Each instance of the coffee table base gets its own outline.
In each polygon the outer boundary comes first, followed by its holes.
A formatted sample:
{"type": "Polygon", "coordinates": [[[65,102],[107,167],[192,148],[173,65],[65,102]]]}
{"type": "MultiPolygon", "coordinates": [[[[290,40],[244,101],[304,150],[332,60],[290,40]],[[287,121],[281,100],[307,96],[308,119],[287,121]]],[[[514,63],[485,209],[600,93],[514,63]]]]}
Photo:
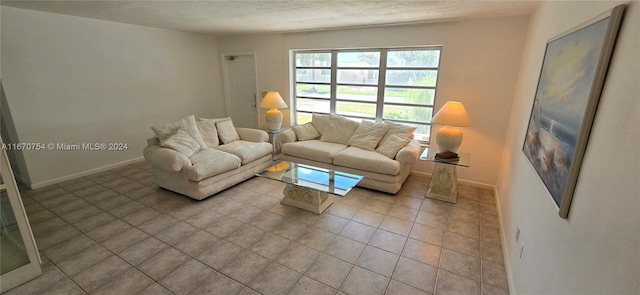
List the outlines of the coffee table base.
{"type": "Polygon", "coordinates": [[[326,210],[334,201],[333,196],[327,193],[313,190],[293,185],[287,184],[283,192],[284,197],[280,203],[283,204],[292,206],[318,214],[320,214],[326,210]]]}

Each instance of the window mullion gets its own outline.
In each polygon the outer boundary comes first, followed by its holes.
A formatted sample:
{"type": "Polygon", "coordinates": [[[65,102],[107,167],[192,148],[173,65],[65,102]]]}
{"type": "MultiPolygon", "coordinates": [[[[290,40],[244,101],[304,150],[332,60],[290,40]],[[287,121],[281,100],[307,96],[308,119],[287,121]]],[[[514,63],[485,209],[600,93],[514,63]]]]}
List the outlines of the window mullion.
{"type": "Polygon", "coordinates": [[[377,97],[376,118],[376,122],[383,122],[384,94],[385,84],[386,78],[387,52],[388,51],[384,49],[380,51],[380,63],[378,85],[377,97]]]}
{"type": "Polygon", "coordinates": [[[337,86],[337,50],[332,50],[331,53],[331,82],[330,105],[330,114],[336,114],[336,110],[337,86]]]}
{"type": "Polygon", "coordinates": [[[294,52],[293,57],[293,96],[294,96],[292,104],[292,108],[294,111],[293,120],[292,124],[297,124],[297,108],[298,108],[297,104],[298,98],[297,94],[298,92],[298,88],[297,83],[298,85],[297,62],[297,58],[298,52],[294,52]]]}

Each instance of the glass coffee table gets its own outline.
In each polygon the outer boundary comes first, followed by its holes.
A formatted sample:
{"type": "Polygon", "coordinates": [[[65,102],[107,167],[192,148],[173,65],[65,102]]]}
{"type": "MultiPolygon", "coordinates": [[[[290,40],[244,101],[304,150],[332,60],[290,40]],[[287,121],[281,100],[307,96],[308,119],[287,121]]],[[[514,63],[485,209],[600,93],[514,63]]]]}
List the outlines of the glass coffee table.
{"type": "Polygon", "coordinates": [[[274,165],[255,175],[261,177],[287,183],[283,192],[284,197],[280,203],[303,209],[318,214],[320,214],[334,202],[333,195],[344,196],[363,179],[364,176],[334,170],[317,167],[310,165],[284,161],[274,165]]]}

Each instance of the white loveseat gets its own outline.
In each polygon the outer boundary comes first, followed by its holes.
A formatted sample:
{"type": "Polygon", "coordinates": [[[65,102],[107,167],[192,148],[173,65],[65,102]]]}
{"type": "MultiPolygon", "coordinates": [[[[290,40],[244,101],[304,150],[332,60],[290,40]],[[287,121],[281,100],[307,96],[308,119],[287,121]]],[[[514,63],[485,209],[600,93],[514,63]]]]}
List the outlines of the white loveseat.
{"type": "Polygon", "coordinates": [[[319,167],[328,168],[364,176],[363,180],[357,185],[363,187],[393,194],[397,193],[410,173],[412,164],[416,163],[420,152],[420,143],[412,138],[415,128],[400,124],[389,122],[376,124],[368,121],[356,122],[339,116],[314,114],[311,122],[285,130],[276,138],[276,147],[281,153],[282,160],[313,165],[319,167]]]}
{"type": "Polygon", "coordinates": [[[261,130],[246,128],[235,128],[230,118],[218,119],[201,119],[197,122],[192,115],[178,122],[165,124],[152,127],[157,136],[147,140],[148,145],[143,152],[145,158],[152,166],[152,170],[156,183],[161,187],[187,196],[197,200],[203,199],[252,177],[257,173],[272,165],[273,161],[272,155],[273,147],[268,141],[268,134],[261,130]]]}

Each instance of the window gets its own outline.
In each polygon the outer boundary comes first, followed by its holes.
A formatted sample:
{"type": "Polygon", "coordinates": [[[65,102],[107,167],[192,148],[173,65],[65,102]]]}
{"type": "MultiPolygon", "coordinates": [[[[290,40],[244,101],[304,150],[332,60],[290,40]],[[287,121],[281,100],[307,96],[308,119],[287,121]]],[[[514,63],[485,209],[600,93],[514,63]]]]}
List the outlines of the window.
{"type": "Polygon", "coordinates": [[[295,66],[294,87],[295,98],[293,110],[295,115],[295,124],[302,124],[311,121],[312,113],[336,114],[355,119],[366,119],[379,122],[389,120],[417,127],[415,134],[417,139],[424,142],[429,142],[432,115],[435,98],[441,48],[437,47],[417,48],[370,49],[354,50],[294,51],[295,66]]]}

